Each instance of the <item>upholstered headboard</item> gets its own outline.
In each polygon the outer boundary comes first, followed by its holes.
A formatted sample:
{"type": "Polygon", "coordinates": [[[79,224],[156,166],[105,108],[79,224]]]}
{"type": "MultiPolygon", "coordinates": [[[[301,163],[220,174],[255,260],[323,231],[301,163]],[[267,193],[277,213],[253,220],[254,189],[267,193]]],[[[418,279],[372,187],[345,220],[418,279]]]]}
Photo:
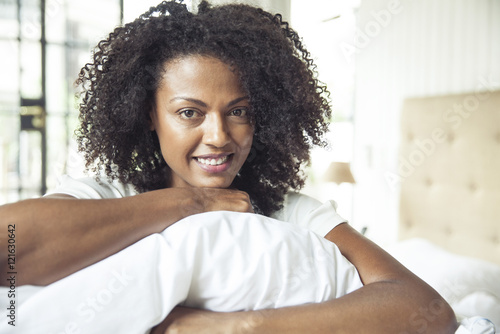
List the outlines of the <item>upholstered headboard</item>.
{"type": "Polygon", "coordinates": [[[423,237],[455,253],[476,257],[500,264],[500,91],[493,92],[475,92],[468,94],[423,98],[409,98],[404,103],[402,113],[402,132],[399,161],[399,178],[401,182],[399,235],[400,239],[423,237]]]}

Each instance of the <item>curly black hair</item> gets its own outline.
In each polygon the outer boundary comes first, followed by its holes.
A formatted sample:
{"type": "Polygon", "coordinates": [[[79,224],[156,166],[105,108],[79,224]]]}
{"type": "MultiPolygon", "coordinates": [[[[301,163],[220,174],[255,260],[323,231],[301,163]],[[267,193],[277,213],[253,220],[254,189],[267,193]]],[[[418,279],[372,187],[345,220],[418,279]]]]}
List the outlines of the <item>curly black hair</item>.
{"type": "Polygon", "coordinates": [[[331,110],[327,101],[328,93],[317,79],[315,65],[298,35],[279,14],[273,15],[261,9],[246,5],[235,4],[212,7],[206,0],[200,3],[197,14],[190,13],[182,1],[165,1],[150,9],[133,22],[117,28],[106,39],[99,42],[93,53],[93,61],[82,68],[76,82],[82,90],[80,109],[80,126],[76,132],[79,148],[85,155],[87,169],[106,174],[109,179],[132,184],[139,193],[167,187],[170,171],[162,156],[156,133],[151,131],[149,114],[153,107],[155,93],[160,81],[164,63],[179,56],[204,55],[214,57],[236,68],[241,81],[250,99],[255,129],[251,152],[232,185],[249,194],[256,211],[268,216],[282,207],[285,194],[292,189],[300,191],[306,178],[301,168],[309,163],[312,145],[324,146],[323,135],[327,131],[331,110]]]}

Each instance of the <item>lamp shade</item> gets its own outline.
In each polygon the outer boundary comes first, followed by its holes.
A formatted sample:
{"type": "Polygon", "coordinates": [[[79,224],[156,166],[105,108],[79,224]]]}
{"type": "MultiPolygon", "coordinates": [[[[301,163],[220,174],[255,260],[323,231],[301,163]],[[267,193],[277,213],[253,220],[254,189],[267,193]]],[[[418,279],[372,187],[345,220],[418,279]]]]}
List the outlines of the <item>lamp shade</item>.
{"type": "Polygon", "coordinates": [[[344,183],[355,183],[354,177],[351,172],[350,165],[348,162],[332,162],[327,169],[322,179],[326,182],[333,182],[339,184],[344,183]]]}

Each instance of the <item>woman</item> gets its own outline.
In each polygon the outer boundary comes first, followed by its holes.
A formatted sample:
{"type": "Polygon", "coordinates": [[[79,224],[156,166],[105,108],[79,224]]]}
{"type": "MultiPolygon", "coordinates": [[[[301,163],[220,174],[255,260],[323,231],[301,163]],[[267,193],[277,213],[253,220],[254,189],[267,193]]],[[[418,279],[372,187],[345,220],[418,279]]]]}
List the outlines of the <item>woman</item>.
{"type": "MultiPolygon", "coordinates": [[[[324,95],[326,91],[314,77],[314,65],[296,33],[277,16],[244,5],[230,5],[213,8],[203,1],[196,15],[187,11],[184,5],[174,2],[163,2],[131,23],[117,29],[98,45],[92,61],[81,70],[78,82],[83,90],[80,119],[81,125],[77,132],[80,150],[84,152],[88,168],[101,175],[99,181],[66,179],[60,187],[46,197],[3,206],[0,210],[2,224],[16,224],[18,238],[24,245],[18,254],[18,269],[24,273],[19,284],[49,284],[111,255],[150,234],[161,231],[184,217],[203,212],[222,210],[257,213],[277,217],[290,208],[300,213],[307,209],[301,203],[312,201],[292,192],[305,184],[300,168],[308,162],[310,146],[323,144],[321,138],[327,127],[330,109],[324,95]]],[[[341,298],[323,303],[254,312],[218,313],[179,307],[154,329],[153,333],[234,333],[243,330],[259,333],[295,332],[398,333],[406,332],[451,333],[457,327],[453,312],[438,294],[379,248],[337,219],[315,231],[338,245],[341,251],[356,267],[364,284],[362,288],[341,298]],[[431,307],[439,310],[438,314],[428,314],[431,307]]]]}

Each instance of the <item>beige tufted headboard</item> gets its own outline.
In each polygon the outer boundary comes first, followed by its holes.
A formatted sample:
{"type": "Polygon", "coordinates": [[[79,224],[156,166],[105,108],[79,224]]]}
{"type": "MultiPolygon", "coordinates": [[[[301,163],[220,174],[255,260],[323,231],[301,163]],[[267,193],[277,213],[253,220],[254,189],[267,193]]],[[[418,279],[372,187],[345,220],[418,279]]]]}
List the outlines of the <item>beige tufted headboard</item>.
{"type": "Polygon", "coordinates": [[[476,257],[500,264],[500,91],[495,91],[426,98],[412,98],[405,101],[402,112],[402,132],[398,174],[401,184],[399,238],[423,237],[455,253],[476,257]]]}

